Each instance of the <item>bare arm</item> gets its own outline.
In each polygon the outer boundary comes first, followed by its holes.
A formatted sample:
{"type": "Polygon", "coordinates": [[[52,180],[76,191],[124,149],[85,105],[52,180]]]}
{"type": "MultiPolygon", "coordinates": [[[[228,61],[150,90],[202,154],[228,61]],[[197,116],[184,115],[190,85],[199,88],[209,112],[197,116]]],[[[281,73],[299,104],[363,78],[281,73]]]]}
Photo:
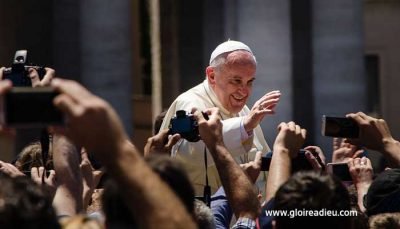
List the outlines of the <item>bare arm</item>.
{"type": "Polygon", "coordinates": [[[228,201],[234,212],[237,218],[244,217],[254,219],[258,217],[260,206],[254,189],[253,188],[252,184],[244,172],[231,155],[223,143],[222,130],[222,124],[218,115],[218,108],[213,108],[208,110],[209,120],[205,120],[203,116],[200,112],[196,112],[196,116],[199,126],[200,135],[205,143],[213,158],[227,196],[228,201]]]}
{"type": "Polygon", "coordinates": [[[58,107],[66,114],[69,119],[69,125],[66,131],[67,136],[77,144],[83,146],[89,151],[95,153],[97,159],[106,167],[107,171],[119,184],[124,198],[140,228],[160,228],[160,224],[164,228],[196,228],[193,220],[179,199],[167,185],[151,169],[146,163],[140,153],[129,141],[118,116],[111,106],[103,100],[92,94],[76,82],[65,80],[55,80],[51,81],[55,88],[59,90],[62,94],[54,99],[54,103],[58,107]]]}
{"type": "Polygon", "coordinates": [[[75,146],[64,137],[62,136],[54,136],[53,145],[53,157],[54,169],[57,175],[58,187],[53,201],[53,205],[56,210],[58,215],[67,215],[72,216],[78,213],[83,210],[83,206],[82,193],[83,189],[82,182],[82,176],[80,172],[79,161],[80,156],[75,146]]]}
{"type": "Polygon", "coordinates": [[[357,202],[359,207],[362,212],[365,212],[366,210],[363,203],[363,198],[365,194],[367,194],[369,188],[373,180],[373,169],[371,163],[371,162],[368,158],[365,157],[361,158],[349,159],[348,163],[349,171],[352,177],[352,180],[357,190],[357,202]]]}
{"type": "Polygon", "coordinates": [[[266,201],[268,201],[274,197],[277,191],[282,184],[288,180],[291,175],[291,158],[295,157],[303,144],[305,139],[306,134],[306,130],[301,128],[293,122],[287,123],[281,123],[278,127],[279,132],[274,144],[273,149],[273,153],[271,162],[269,172],[268,178],[266,186],[266,201]]]}

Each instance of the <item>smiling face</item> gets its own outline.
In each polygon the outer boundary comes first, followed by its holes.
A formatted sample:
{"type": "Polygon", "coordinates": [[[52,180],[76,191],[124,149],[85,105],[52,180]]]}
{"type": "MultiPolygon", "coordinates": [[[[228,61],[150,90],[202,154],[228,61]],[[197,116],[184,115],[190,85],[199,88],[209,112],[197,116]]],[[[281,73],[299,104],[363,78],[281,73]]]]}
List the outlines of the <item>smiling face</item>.
{"type": "Polygon", "coordinates": [[[256,67],[256,63],[253,56],[248,51],[235,51],[228,54],[224,62],[216,66],[209,66],[206,70],[208,81],[218,99],[225,109],[232,113],[238,113],[245,105],[248,99],[251,94],[253,81],[255,80],[256,67]]]}

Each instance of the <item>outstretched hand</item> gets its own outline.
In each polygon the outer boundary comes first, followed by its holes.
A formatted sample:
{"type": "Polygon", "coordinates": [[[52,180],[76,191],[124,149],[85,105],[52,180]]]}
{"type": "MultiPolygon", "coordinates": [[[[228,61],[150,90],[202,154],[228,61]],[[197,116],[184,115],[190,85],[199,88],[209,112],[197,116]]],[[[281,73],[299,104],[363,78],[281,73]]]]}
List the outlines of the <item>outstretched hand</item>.
{"type": "Polygon", "coordinates": [[[271,91],[255,102],[249,114],[245,117],[243,122],[245,130],[248,132],[253,130],[263,119],[267,114],[275,114],[275,108],[278,103],[280,99],[281,94],[280,91],[271,91]]]}

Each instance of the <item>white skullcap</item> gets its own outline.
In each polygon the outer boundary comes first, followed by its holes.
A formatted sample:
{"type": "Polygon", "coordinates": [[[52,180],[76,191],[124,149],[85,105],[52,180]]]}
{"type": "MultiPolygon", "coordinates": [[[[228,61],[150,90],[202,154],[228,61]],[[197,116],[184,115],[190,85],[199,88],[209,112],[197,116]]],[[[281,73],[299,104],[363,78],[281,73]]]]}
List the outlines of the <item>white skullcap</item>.
{"type": "Polygon", "coordinates": [[[227,40],[229,41],[224,42],[217,46],[213,52],[212,52],[209,63],[211,64],[212,61],[218,56],[224,53],[230,52],[238,50],[244,50],[250,52],[253,56],[253,53],[249,47],[243,43],[238,41],[231,40],[227,40]]]}

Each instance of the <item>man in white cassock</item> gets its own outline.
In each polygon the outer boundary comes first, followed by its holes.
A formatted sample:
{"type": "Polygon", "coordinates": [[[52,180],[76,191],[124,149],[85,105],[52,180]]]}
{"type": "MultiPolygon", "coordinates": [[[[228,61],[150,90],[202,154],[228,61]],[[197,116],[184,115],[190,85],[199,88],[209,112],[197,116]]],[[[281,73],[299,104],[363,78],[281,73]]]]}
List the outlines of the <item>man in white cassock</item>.
{"type": "MultiPolygon", "coordinates": [[[[209,65],[206,69],[206,79],[200,84],[178,96],[176,100],[172,103],[167,112],[161,126],[161,130],[169,128],[171,118],[175,116],[177,110],[183,110],[190,112],[192,108],[196,108],[201,111],[213,107],[218,107],[220,116],[223,121],[223,136],[225,145],[238,163],[244,163],[252,160],[257,151],[268,152],[270,150],[259,124],[267,114],[275,114],[274,109],[278,102],[281,95],[279,91],[273,91],[266,94],[255,103],[251,110],[245,105],[251,94],[253,85],[255,81],[256,69],[257,64],[255,56],[249,47],[241,42],[230,40],[220,44],[211,54],[209,65]]],[[[190,142],[182,138],[173,148],[171,152],[172,156],[182,160],[194,187],[196,195],[203,195],[203,190],[206,183],[206,171],[205,167],[207,167],[208,183],[213,194],[221,185],[217,170],[213,163],[211,155],[207,152],[205,157],[206,146],[201,140],[197,142],[190,142]]]]}

